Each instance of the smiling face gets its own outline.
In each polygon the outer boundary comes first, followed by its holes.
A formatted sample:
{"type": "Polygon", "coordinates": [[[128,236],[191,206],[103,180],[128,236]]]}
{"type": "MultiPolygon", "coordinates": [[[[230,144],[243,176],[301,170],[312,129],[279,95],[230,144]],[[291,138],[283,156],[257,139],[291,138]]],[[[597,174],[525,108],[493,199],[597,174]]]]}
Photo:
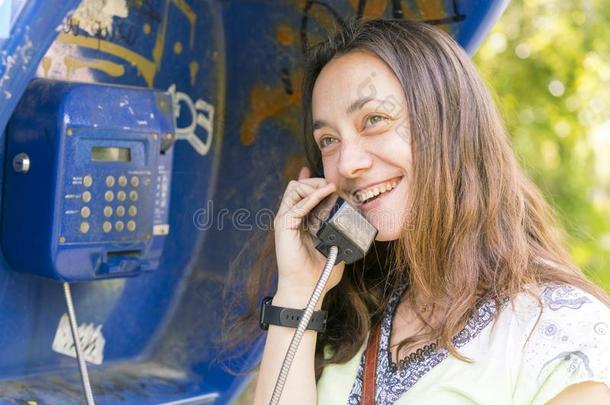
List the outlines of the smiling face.
{"type": "Polygon", "coordinates": [[[407,220],[407,209],[410,186],[412,158],[405,97],[400,83],[392,71],[383,61],[369,53],[358,51],[352,51],[330,61],[321,71],[313,88],[312,103],[313,134],[321,154],[325,178],[328,182],[335,183],[340,195],[351,202],[357,204],[368,219],[379,230],[377,241],[397,240],[407,220]]]}

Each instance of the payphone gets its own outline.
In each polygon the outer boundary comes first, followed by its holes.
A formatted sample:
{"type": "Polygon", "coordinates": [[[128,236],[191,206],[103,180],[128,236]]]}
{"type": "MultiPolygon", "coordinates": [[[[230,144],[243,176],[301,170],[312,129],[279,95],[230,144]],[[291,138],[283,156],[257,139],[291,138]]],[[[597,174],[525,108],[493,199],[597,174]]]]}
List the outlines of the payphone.
{"type": "Polygon", "coordinates": [[[157,268],[169,227],[169,201],[175,127],[171,94],[163,92],[132,87],[77,83],[35,79],[29,86],[7,126],[4,175],[1,236],[3,252],[10,265],[16,270],[67,282],[129,276],[157,268]]]}

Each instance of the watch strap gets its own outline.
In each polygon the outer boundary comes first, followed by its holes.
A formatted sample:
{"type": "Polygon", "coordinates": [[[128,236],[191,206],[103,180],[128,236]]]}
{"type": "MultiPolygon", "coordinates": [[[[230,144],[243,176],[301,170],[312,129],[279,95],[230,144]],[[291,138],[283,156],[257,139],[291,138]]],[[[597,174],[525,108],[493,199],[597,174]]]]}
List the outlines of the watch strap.
{"type": "MultiPolygon", "coordinates": [[[[270,325],[282,326],[287,327],[297,328],[299,322],[304,314],[304,310],[274,306],[271,304],[273,297],[265,297],[262,302],[261,306],[260,323],[260,329],[267,330],[270,325]]],[[[326,329],[327,315],[327,311],[321,310],[314,312],[307,327],[308,330],[313,330],[319,332],[324,332],[326,329]]]]}

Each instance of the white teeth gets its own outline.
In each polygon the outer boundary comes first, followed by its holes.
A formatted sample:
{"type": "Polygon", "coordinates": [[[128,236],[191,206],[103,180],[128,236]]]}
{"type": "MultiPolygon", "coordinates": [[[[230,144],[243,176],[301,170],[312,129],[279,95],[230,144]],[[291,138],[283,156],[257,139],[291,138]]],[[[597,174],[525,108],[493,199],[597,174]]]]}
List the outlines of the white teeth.
{"type": "Polygon", "coordinates": [[[366,191],[361,191],[356,194],[356,199],[357,197],[358,202],[362,203],[367,200],[372,198],[380,194],[391,190],[396,187],[399,181],[393,179],[393,181],[379,185],[378,185],[371,189],[366,191]]]}

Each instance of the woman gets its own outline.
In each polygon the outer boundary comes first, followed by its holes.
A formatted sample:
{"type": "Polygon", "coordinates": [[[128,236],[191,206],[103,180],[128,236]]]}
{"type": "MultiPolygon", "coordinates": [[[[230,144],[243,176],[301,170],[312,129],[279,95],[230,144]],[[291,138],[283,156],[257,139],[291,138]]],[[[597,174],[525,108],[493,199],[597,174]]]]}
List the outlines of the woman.
{"type": "MultiPolygon", "coordinates": [[[[356,204],[379,231],[374,248],[359,263],[336,265],[317,307],[328,311],[328,324],[324,333],[307,330],[291,368],[280,404],[362,404],[366,357],[377,360],[373,381],[376,404],[433,403],[461,404],[602,403],[609,400],[610,314],[607,295],[588,281],[572,263],[560,243],[550,210],[534,185],[523,175],[513,154],[499,116],[470,59],[448,35],[428,25],[400,20],[352,22],[343,32],[319,45],[309,54],[304,77],[305,138],[310,166],[318,172],[314,178],[308,168],[302,169],[297,180],[289,182],[273,225],[278,274],[273,306],[304,309],[326,260],[315,248],[315,241],[301,227],[304,218],[323,198],[335,192],[356,204]],[[378,348],[374,343],[375,332],[379,338],[378,348]]],[[[255,404],[268,403],[294,329],[270,324],[256,386],[255,404]]]]}

